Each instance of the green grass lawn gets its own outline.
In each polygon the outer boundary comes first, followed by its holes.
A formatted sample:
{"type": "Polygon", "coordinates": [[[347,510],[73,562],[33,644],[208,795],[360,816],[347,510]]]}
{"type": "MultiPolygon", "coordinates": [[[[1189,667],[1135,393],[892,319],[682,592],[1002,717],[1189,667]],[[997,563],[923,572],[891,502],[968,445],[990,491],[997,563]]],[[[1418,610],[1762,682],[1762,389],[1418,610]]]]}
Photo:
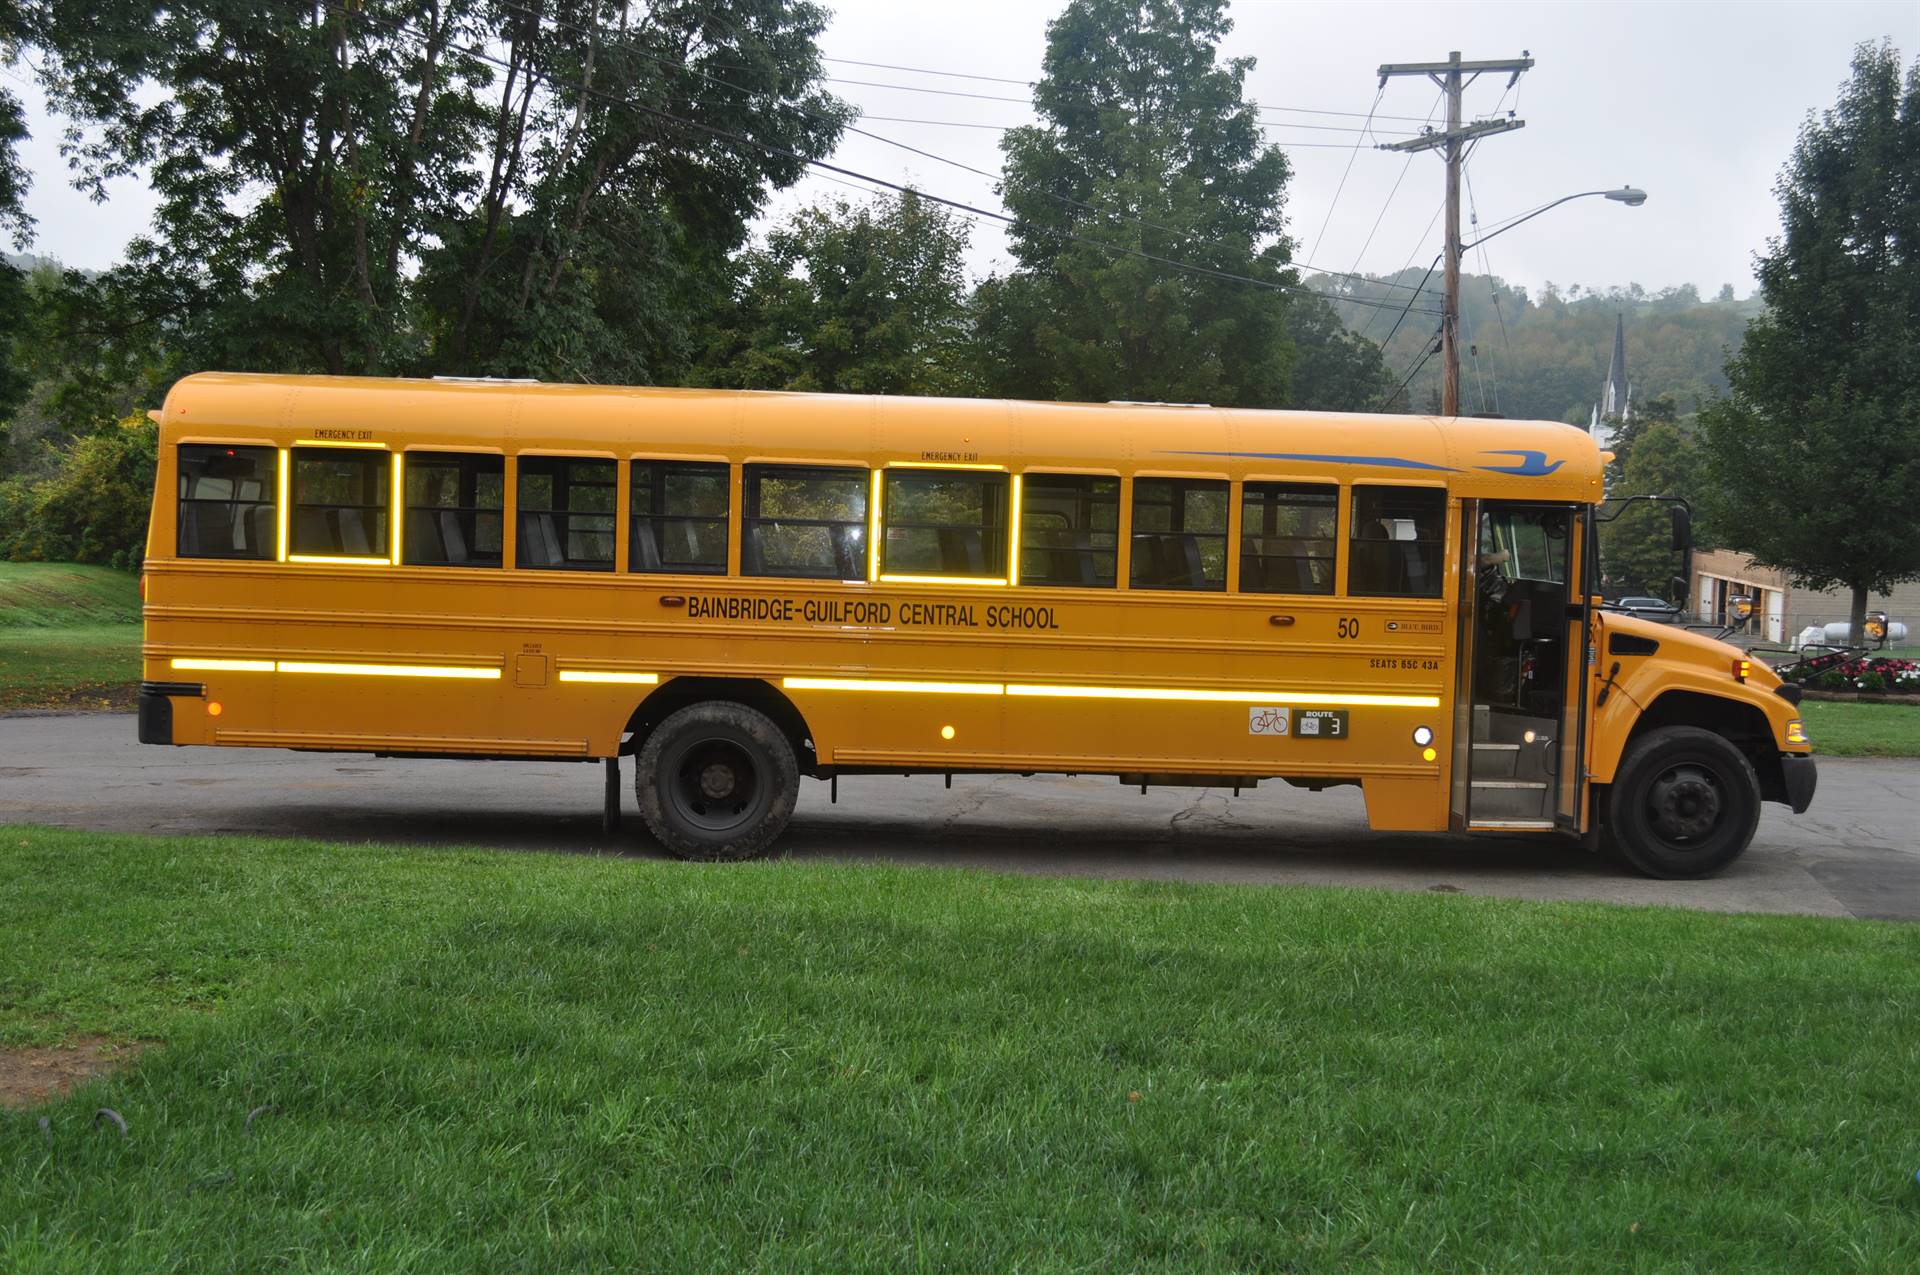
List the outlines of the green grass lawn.
{"type": "Polygon", "coordinates": [[[1920,757],[1920,705],[1807,700],[1798,707],[1814,744],[1816,755],[1841,756],[1920,757]]]}
{"type": "Polygon", "coordinates": [[[140,679],[140,606],[136,577],[103,567],[62,564],[0,562],[0,710],[34,707],[130,705],[130,689],[140,679]]]}
{"type": "Polygon", "coordinates": [[[1920,926],[1331,890],[1211,887],[774,862],[717,869],[654,861],[221,839],[140,838],[0,828],[0,1042],[24,1046],[88,1034],[161,1041],[137,1064],[39,1112],[0,1112],[0,1269],[12,1271],[984,1270],[1909,1270],[1919,1268],[1920,926]],[[101,1104],[124,1114],[131,1138],[89,1124],[101,1104]]]}

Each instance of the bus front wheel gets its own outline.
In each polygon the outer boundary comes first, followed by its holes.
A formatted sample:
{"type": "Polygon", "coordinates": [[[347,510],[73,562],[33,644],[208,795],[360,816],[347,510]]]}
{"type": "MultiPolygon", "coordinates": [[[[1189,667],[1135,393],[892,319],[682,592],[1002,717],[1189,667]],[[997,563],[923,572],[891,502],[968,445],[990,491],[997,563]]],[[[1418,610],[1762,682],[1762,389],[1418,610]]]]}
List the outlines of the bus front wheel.
{"type": "Polygon", "coordinates": [[[1762,799],[1753,766],[1731,742],[1712,731],[1691,727],[1671,726],[1652,730],[1629,747],[1608,794],[1604,829],[1607,842],[1629,865],[1652,878],[1679,879],[1706,876],[1724,867],[1745,850],[1757,826],[1762,799]]]}
{"type": "Polygon", "coordinates": [[[764,852],[787,825],[797,798],[798,770],[793,746],[774,722],[753,708],[725,701],[705,701],[676,710],[650,733],[639,755],[635,779],[637,803],[648,828],[666,849],[683,858],[712,861],[743,860],[764,852]]]}

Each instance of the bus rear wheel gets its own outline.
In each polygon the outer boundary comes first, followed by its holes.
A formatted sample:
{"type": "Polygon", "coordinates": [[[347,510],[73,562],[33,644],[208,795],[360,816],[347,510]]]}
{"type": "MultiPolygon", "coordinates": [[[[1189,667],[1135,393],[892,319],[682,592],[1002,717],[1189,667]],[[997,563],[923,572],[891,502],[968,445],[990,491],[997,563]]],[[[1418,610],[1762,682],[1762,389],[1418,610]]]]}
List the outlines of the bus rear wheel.
{"type": "Polygon", "coordinates": [[[1711,875],[1738,857],[1750,842],[1759,820],[1761,793],[1753,767],[1733,744],[1713,731],[1672,725],[1652,730],[1630,747],[1607,797],[1606,842],[1632,867],[1651,878],[1680,879],[1711,875]]]}
{"type": "Polygon", "coordinates": [[[709,861],[744,860],[763,853],[788,824],[797,797],[798,771],[793,746],[772,720],[749,706],[723,701],[707,701],[683,707],[666,718],[648,736],[638,758],[635,780],[637,803],[648,828],[666,849],[683,858],[709,861]]]}

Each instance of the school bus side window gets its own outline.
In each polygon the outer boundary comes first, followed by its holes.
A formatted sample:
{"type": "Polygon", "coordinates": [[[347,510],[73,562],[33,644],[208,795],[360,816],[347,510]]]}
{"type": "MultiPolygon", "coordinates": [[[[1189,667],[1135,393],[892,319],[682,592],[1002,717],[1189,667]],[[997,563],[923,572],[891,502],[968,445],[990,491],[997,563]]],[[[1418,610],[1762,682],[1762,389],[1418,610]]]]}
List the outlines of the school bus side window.
{"type": "Polygon", "coordinates": [[[213,445],[181,445],[178,449],[178,511],[176,555],[182,557],[270,560],[277,556],[276,496],[277,454],[275,448],[213,445]]]}
{"type": "Polygon", "coordinates": [[[1335,558],[1338,487],[1334,485],[1248,481],[1243,487],[1242,548],[1240,583],[1241,592],[1316,595],[1333,594],[1335,586],[1335,558]]]}
{"type": "Polygon", "coordinates": [[[748,575],[847,580],[865,580],[869,471],[863,468],[777,465],[747,465],[743,472],[743,573],[748,575]]]}
{"type": "Polygon", "coordinates": [[[1214,591],[1224,590],[1226,574],[1229,483],[1224,480],[1198,479],[1142,478],[1134,480],[1131,583],[1133,588],[1214,591]]]}
{"type": "Polygon", "coordinates": [[[1441,597],[1442,583],[1446,493],[1441,489],[1355,486],[1353,501],[1349,594],[1359,596],[1441,597]]]}
{"type": "Polygon", "coordinates": [[[617,470],[614,460],[570,457],[522,456],[518,464],[516,567],[533,569],[611,571],[614,564],[617,470]]]}
{"type": "Polygon", "coordinates": [[[388,553],[391,454],[384,450],[348,448],[295,448],[292,452],[293,503],[290,547],[292,555],[385,558],[388,553]]]}
{"type": "Polygon", "coordinates": [[[1111,476],[1029,473],[1023,475],[1020,514],[1020,583],[1041,586],[1114,588],[1117,583],[1120,480],[1111,476]]]}
{"type": "Polygon", "coordinates": [[[885,471],[881,576],[898,575],[937,576],[1004,580],[1007,575],[1009,476],[999,472],[898,469],[885,471]]]}
{"type": "Polygon", "coordinates": [[[673,572],[723,574],[727,569],[728,465],[721,463],[634,461],[631,467],[631,508],[629,570],[636,572],[673,572]]]}
{"type": "Polygon", "coordinates": [[[484,455],[409,452],[405,455],[403,475],[405,494],[403,560],[406,564],[475,567],[501,567],[504,512],[504,457],[484,455]]]}

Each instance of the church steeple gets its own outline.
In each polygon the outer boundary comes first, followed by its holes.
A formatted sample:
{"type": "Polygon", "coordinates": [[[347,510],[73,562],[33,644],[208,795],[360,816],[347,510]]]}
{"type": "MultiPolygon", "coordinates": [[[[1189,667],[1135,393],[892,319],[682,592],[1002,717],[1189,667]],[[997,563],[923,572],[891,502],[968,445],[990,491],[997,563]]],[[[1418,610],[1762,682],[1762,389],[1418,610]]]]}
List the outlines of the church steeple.
{"type": "Polygon", "coordinates": [[[1610,443],[1614,423],[1623,423],[1630,418],[1630,387],[1627,374],[1624,335],[1624,314],[1617,316],[1615,336],[1609,368],[1600,397],[1593,410],[1590,429],[1603,449],[1610,443]]]}

